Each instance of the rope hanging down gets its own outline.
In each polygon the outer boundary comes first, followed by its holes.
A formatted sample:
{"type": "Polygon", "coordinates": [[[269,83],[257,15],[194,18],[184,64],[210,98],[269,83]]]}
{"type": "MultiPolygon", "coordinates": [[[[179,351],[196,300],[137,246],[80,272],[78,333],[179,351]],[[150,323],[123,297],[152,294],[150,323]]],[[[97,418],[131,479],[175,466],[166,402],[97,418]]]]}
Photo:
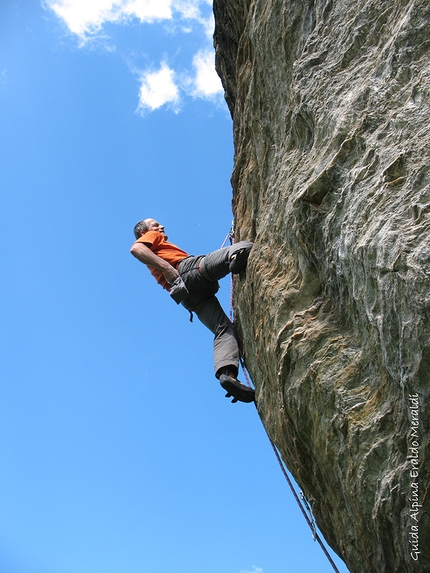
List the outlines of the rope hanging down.
{"type": "MultiPolygon", "coordinates": [[[[257,402],[254,402],[257,411],[268,439],[271,445],[278,463],[292,493],[304,517],[312,532],[313,540],[318,542],[335,572],[340,573],[336,565],[330,555],[324,543],[316,531],[316,526],[314,517],[310,505],[302,491],[300,492],[301,500],[299,497],[292,483],[278,449],[270,437],[258,410],[257,402]]],[[[250,377],[245,365],[243,357],[240,357],[240,362],[247,385],[251,387],[250,377]]],[[[231,276],[230,291],[230,319],[233,323],[233,278],[231,276]]],[[[221,248],[225,246],[228,240],[234,245],[234,220],[232,226],[223,243],[221,248]]]]}
{"type": "MultiPolygon", "coordinates": [[[[336,573],[340,573],[336,565],[330,555],[324,543],[316,531],[315,521],[308,503],[302,491],[301,493],[302,499],[304,503],[305,507],[302,504],[289,477],[283,461],[277,448],[269,436],[263,423],[262,423],[272,447],[280,467],[296,501],[304,517],[312,532],[313,539],[318,542],[331,565],[336,573]],[[310,516],[307,513],[306,509],[308,509],[310,516]]],[[[258,412],[257,404],[255,404],[257,410],[258,412]]]]}

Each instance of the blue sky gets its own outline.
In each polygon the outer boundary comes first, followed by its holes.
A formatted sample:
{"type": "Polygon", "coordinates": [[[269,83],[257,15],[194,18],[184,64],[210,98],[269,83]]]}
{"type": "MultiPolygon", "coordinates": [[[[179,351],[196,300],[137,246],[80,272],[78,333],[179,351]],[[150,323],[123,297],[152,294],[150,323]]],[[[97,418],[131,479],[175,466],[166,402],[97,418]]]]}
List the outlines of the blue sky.
{"type": "MultiPolygon", "coordinates": [[[[0,572],[13,573],[269,573],[333,571],[294,503],[253,406],[228,402],[212,371],[212,335],[197,321],[189,323],[187,311],[175,305],[129,252],[134,224],[141,218],[154,217],[165,225],[170,238],[190,253],[201,254],[220,247],[231,225],[232,125],[213,66],[211,5],[203,1],[79,2],[11,0],[0,3],[0,246],[2,274],[0,441],[0,572]]],[[[229,279],[225,279],[219,296],[228,309],[229,279]]],[[[339,570],[347,571],[337,558],[339,570]]]]}

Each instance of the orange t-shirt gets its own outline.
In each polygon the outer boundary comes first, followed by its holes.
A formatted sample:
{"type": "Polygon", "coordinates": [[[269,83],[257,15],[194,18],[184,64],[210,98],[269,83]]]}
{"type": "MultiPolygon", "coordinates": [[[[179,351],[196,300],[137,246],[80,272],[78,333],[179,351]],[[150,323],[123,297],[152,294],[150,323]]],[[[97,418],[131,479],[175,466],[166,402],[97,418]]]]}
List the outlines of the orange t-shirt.
{"type": "MultiPolygon", "coordinates": [[[[172,243],[168,242],[159,231],[148,231],[136,241],[144,244],[155,254],[176,268],[177,264],[190,255],[172,243]]],[[[170,290],[170,286],[167,282],[161,270],[155,268],[147,264],[148,269],[160,285],[167,290],[170,290]]]]}

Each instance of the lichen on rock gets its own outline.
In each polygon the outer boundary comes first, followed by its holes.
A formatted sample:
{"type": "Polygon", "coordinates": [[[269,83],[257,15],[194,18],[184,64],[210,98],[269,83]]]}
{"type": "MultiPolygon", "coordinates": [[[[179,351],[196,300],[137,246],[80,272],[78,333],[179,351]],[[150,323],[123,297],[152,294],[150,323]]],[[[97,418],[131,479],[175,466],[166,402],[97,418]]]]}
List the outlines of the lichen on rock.
{"type": "Polygon", "coordinates": [[[430,571],[429,465],[430,285],[430,176],[429,158],[430,80],[430,6],[426,0],[395,0],[389,3],[371,0],[214,0],[216,61],[234,124],[235,162],[232,183],[237,238],[255,242],[245,278],[235,280],[235,307],[246,363],[256,386],[259,411],[269,433],[313,507],[317,523],[329,544],[343,558],[352,573],[430,571]]]}

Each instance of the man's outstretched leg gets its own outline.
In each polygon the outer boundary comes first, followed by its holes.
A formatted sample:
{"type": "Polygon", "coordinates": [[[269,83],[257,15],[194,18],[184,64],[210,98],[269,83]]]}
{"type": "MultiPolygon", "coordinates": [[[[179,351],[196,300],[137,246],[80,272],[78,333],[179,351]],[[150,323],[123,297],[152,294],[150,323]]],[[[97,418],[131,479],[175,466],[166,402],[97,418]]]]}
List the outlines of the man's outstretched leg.
{"type": "Polygon", "coordinates": [[[210,281],[217,281],[224,277],[229,273],[238,274],[246,269],[248,258],[253,245],[250,241],[242,241],[233,245],[219,249],[206,255],[200,262],[199,269],[203,276],[210,281]]]}
{"type": "Polygon", "coordinates": [[[239,360],[239,348],[233,325],[224,312],[217,298],[213,295],[202,305],[196,313],[201,322],[214,333],[214,363],[215,375],[220,381],[221,386],[227,391],[227,397],[233,396],[233,402],[239,401],[246,402],[250,402],[254,401],[255,395],[254,390],[243,384],[237,379],[239,360]]]}

